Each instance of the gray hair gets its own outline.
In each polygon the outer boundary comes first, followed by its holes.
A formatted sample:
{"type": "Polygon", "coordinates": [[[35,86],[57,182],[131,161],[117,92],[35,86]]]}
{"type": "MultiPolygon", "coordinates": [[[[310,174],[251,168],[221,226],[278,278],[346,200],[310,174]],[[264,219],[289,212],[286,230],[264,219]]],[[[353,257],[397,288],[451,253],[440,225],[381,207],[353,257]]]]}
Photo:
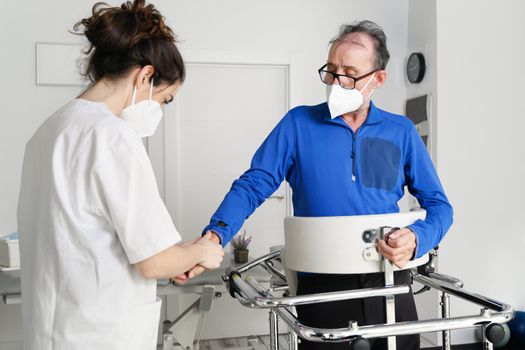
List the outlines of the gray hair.
{"type": "Polygon", "coordinates": [[[330,40],[330,44],[338,43],[344,40],[347,35],[353,33],[366,33],[375,41],[376,60],[376,69],[385,69],[389,60],[390,55],[386,45],[386,36],[382,28],[374,22],[367,20],[363,20],[352,24],[345,24],[341,26],[338,35],[330,40]]]}

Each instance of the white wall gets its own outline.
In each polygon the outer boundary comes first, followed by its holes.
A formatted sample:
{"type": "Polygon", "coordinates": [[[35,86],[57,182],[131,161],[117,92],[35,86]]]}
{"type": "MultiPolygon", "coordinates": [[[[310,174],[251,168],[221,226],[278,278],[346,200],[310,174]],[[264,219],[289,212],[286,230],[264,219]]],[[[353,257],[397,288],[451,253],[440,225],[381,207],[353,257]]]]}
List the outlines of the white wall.
{"type": "MultiPolygon", "coordinates": [[[[522,143],[525,120],[521,104],[525,99],[525,67],[522,60],[525,55],[525,2],[518,0],[484,1],[437,1],[437,64],[439,71],[437,82],[438,146],[439,172],[455,211],[455,223],[441,247],[440,270],[463,279],[466,288],[507,302],[523,310],[525,306],[525,281],[523,270],[523,254],[525,246],[525,182],[525,148],[522,143]]],[[[469,312],[479,312],[479,308],[469,306],[455,299],[452,302],[452,315],[469,312]]],[[[463,332],[452,337],[455,343],[472,341],[472,334],[463,332]]]]}
{"type": "MultiPolygon", "coordinates": [[[[440,174],[437,158],[436,126],[439,121],[437,117],[437,77],[436,54],[436,0],[409,0],[408,33],[407,51],[404,56],[405,64],[408,59],[408,55],[412,52],[421,52],[425,55],[426,67],[425,77],[422,82],[417,84],[411,84],[406,77],[406,73],[404,78],[407,89],[407,98],[409,99],[427,94],[431,100],[428,112],[431,135],[429,139],[432,159],[440,174]]],[[[418,315],[420,319],[431,319],[439,317],[439,297],[438,292],[433,289],[415,297],[418,310],[418,315]]],[[[430,333],[422,336],[431,344],[436,345],[439,337],[439,333],[430,333]]]]}
{"type": "MultiPolygon", "coordinates": [[[[419,52],[423,53],[425,57],[426,67],[425,77],[420,83],[412,84],[406,79],[406,73],[404,79],[407,86],[407,99],[421,96],[427,94],[431,100],[430,107],[428,111],[429,115],[430,129],[434,131],[439,121],[437,117],[437,73],[436,50],[436,0],[409,0],[408,34],[407,51],[404,58],[406,62],[410,53],[415,52],[419,52]]],[[[432,158],[437,167],[436,137],[430,137],[431,142],[432,158]]]]}
{"type": "MultiPolygon", "coordinates": [[[[320,82],[316,71],[325,61],[328,47],[327,42],[337,31],[339,24],[357,19],[368,18],[381,24],[387,33],[392,57],[388,67],[389,79],[385,87],[375,93],[375,100],[380,106],[393,112],[402,113],[406,93],[403,78],[407,23],[407,1],[392,2],[387,0],[362,1],[334,0],[315,2],[270,0],[266,1],[227,0],[219,2],[210,0],[190,1],[178,1],[160,0],[155,2],[179,36],[181,49],[198,49],[214,51],[268,51],[293,53],[298,59],[293,86],[297,100],[291,102],[292,106],[300,104],[317,104],[325,97],[325,88],[320,82]]],[[[52,2],[6,2],[0,14],[0,63],[3,68],[3,83],[0,87],[1,118],[4,126],[0,130],[1,155],[0,189],[3,199],[0,203],[0,233],[16,230],[16,203],[19,189],[21,165],[25,143],[36,129],[47,116],[78,93],[80,88],[39,86],[35,85],[35,42],[78,42],[78,38],[67,32],[77,20],[89,14],[89,7],[86,1],[57,0],[52,2]]],[[[119,4],[118,0],[108,2],[112,4],[119,4]]]]}
{"type": "MultiPolygon", "coordinates": [[[[225,0],[221,1],[205,0],[157,0],[156,3],[180,38],[182,49],[218,51],[261,51],[284,52],[292,54],[295,60],[295,71],[291,72],[292,106],[303,104],[316,104],[324,100],[325,88],[319,81],[316,70],[324,63],[328,47],[327,42],[337,31],[340,24],[363,18],[374,20],[383,26],[387,34],[392,58],[388,68],[389,78],[387,85],[375,94],[375,100],[379,106],[396,113],[402,113],[406,92],[403,76],[407,39],[408,0],[397,1],[381,0],[366,1],[330,0],[323,1],[277,0],[257,1],[251,0],[225,0]]],[[[78,19],[89,15],[89,2],[78,0],[58,0],[47,2],[33,1],[12,1],[4,3],[0,15],[0,65],[3,79],[0,85],[0,98],[2,127],[0,131],[0,163],[2,167],[0,174],[0,234],[16,230],[16,205],[20,182],[21,165],[25,142],[48,115],[77,94],[81,89],[68,87],[44,87],[35,85],[35,42],[77,42],[78,38],[67,32],[78,19]]],[[[19,321],[19,308],[13,307],[8,308],[0,304],[0,342],[20,340],[20,335],[9,326],[13,320],[19,321]]],[[[108,1],[119,5],[120,1],[108,1]]]]}

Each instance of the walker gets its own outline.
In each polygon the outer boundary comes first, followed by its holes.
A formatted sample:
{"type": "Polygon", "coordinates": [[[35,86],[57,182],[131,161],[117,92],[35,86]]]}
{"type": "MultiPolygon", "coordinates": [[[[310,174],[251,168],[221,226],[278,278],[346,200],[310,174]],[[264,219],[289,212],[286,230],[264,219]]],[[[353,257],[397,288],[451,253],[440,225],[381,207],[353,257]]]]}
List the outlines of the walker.
{"type": "Polygon", "coordinates": [[[284,222],[285,234],[285,246],[225,273],[222,277],[231,295],[245,307],[269,309],[270,350],[278,350],[278,319],[284,321],[289,328],[289,350],[296,350],[299,338],[317,342],[347,342],[351,350],[370,350],[369,339],[387,337],[389,350],[396,350],[396,336],[442,331],[442,349],[451,350],[450,330],[478,327],[483,327],[483,348],[489,350],[504,337],[505,331],[501,324],[508,322],[514,317],[513,308],[508,304],[465,290],[460,280],[435,271],[436,250],[409,263],[404,269],[410,269],[413,280],[425,286],[418,293],[434,288],[441,292],[441,318],[426,320],[395,322],[395,296],[410,292],[409,285],[394,285],[394,272],[398,269],[376,251],[376,241],[399,227],[405,227],[419,219],[425,219],[426,213],[423,209],[405,213],[335,217],[287,217],[284,222]],[[293,306],[379,296],[385,297],[386,309],[386,324],[360,325],[354,321],[349,321],[348,327],[333,329],[314,328],[302,324],[294,314],[293,306]],[[382,287],[295,296],[297,271],[319,273],[350,274],[384,272],[386,286],[382,287]],[[458,317],[450,317],[450,299],[451,295],[481,306],[480,314],[458,317]],[[260,265],[272,275],[272,282],[266,287],[249,274],[250,269],[260,265]]]}

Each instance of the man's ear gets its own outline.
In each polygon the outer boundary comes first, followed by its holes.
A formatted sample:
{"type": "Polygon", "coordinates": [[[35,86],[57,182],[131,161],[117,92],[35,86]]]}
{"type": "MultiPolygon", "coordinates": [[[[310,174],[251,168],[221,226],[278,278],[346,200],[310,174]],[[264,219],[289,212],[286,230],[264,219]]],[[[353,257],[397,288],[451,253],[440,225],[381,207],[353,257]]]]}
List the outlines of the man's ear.
{"type": "Polygon", "coordinates": [[[379,88],[383,86],[387,78],[387,72],[384,70],[378,70],[375,74],[375,82],[374,87],[375,89],[379,88]]]}

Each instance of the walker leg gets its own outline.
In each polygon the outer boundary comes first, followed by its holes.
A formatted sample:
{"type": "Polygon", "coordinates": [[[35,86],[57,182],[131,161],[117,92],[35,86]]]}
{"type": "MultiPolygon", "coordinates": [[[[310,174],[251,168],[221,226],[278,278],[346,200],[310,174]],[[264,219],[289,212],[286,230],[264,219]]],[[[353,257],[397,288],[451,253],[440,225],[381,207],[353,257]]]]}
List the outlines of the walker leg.
{"type": "MultiPolygon", "coordinates": [[[[395,299],[394,295],[389,295],[385,297],[386,301],[386,318],[387,324],[391,324],[395,323],[395,299]]],[[[393,267],[391,263],[387,260],[385,260],[385,286],[394,286],[394,278],[393,267]]],[[[396,336],[389,336],[387,340],[388,344],[388,350],[396,350],[396,336]]]]}
{"type": "Polygon", "coordinates": [[[290,328],[289,337],[289,350],[297,350],[298,348],[298,337],[296,333],[292,330],[290,328]]]}
{"type": "Polygon", "coordinates": [[[486,335],[486,331],[487,325],[483,323],[482,328],[483,346],[483,350],[493,350],[493,343],[488,340],[486,335]]]}
{"type": "MultiPolygon", "coordinates": [[[[391,324],[395,323],[395,295],[388,295],[385,297],[386,305],[386,323],[391,324]]],[[[385,279],[385,286],[394,286],[394,277],[393,264],[388,260],[383,258],[384,273],[385,279]]],[[[396,350],[396,336],[389,336],[387,340],[388,346],[388,350],[396,350]]],[[[384,239],[385,233],[385,227],[382,231],[382,235],[381,239],[384,239]]]]}
{"type": "Polygon", "coordinates": [[[162,349],[165,350],[174,350],[174,339],[172,334],[171,333],[169,334],[164,334],[163,337],[163,345],[162,349]]]}
{"type": "Polygon", "coordinates": [[[272,309],[271,308],[269,312],[270,334],[270,350],[279,350],[278,328],[278,316],[276,312],[272,309]]]}
{"type": "MultiPolygon", "coordinates": [[[[442,318],[449,318],[450,316],[450,297],[448,293],[441,293],[441,308],[442,318]]],[[[450,330],[445,330],[443,331],[442,332],[442,349],[447,350],[451,350],[451,334],[450,330]]]]}

